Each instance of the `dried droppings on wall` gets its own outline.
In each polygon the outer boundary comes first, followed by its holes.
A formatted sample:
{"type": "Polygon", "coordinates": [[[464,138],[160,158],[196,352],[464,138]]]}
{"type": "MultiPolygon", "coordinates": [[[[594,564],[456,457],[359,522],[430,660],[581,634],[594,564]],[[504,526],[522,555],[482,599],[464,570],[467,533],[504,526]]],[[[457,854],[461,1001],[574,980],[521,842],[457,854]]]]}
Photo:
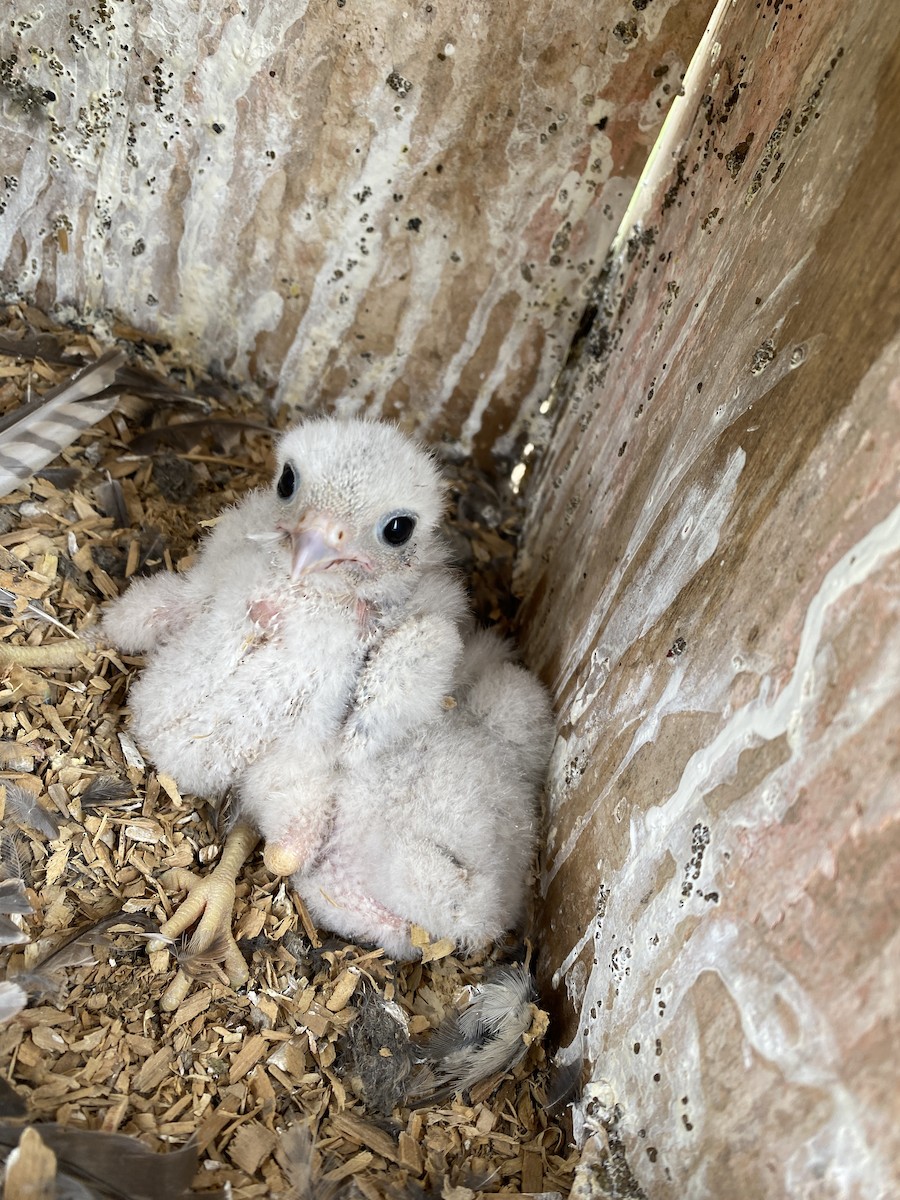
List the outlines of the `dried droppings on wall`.
{"type": "Polygon", "coordinates": [[[893,742],[900,691],[900,492],[896,467],[900,420],[900,226],[896,163],[900,155],[900,42],[884,37],[892,6],[794,0],[793,4],[721,5],[631,207],[583,334],[546,416],[554,422],[530,489],[520,571],[526,650],[558,698],[559,734],[552,765],[542,883],[541,968],[567,1026],[563,1056],[593,1076],[576,1111],[576,1130],[599,1145],[609,1134],[609,1113],[637,1183],[653,1198],[815,1192],[826,1175],[836,1197],[897,1193],[900,1156],[891,1050],[897,1036],[900,792],[893,742]]]}
{"type": "Polygon", "coordinates": [[[495,445],[508,452],[519,431],[521,409],[539,403],[564,357],[583,303],[709,14],[714,0],[657,0],[622,17],[621,0],[563,5],[544,0],[529,5],[528,20],[510,20],[506,9],[456,0],[404,8],[389,0],[299,6],[291,0],[251,0],[235,8],[206,0],[101,5],[73,13],[63,0],[49,0],[8,22],[0,34],[0,139],[5,149],[0,188],[0,272],[8,296],[115,315],[160,335],[202,364],[216,359],[238,378],[256,378],[275,401],[298,409],[394,412],[434,440],[449,435],[487,460],[495,445]]]}

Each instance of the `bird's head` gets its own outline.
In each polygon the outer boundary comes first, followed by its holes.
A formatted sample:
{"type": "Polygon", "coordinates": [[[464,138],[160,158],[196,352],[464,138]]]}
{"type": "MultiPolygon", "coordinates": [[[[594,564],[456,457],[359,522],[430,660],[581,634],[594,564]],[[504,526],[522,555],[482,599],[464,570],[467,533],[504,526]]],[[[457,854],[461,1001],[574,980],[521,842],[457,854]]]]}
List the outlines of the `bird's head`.
{"type": "Polygon", "coordinates": [[[290,575],[294,581],[324,574],[349,576],[356,581],[383,579],[433,559],[439,543],[437,528],[443,510],[441,477],[430,455],[393,426],[373,421],[324,418],[309,421],[285,434],[280,443],[273,492],[277,529],[290,549],[290,575]]]}

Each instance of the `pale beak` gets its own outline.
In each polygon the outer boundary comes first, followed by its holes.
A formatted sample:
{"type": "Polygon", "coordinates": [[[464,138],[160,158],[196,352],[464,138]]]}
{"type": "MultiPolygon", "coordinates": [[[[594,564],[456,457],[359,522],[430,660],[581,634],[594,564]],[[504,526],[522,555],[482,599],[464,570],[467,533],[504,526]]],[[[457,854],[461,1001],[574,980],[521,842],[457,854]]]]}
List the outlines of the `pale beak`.
{"type": "Polygon", "coordinates": [[[295,582],[308,570],[323,569],[332,563],[335,557],[335,549],[327,544],[319,529],[295,530],[291,535],[291,577],[295,582]]]}
{"type": "Polygon", "coordinates": [[[307,573],[325,570],[342,562],[355,562],[367,569],[372,570],[372,563],[349,546],[346,532],[339,523],[322,514],[309,514],[293,529],[286,529],[291,541],[291,579],[296,582],[307,573]]]}

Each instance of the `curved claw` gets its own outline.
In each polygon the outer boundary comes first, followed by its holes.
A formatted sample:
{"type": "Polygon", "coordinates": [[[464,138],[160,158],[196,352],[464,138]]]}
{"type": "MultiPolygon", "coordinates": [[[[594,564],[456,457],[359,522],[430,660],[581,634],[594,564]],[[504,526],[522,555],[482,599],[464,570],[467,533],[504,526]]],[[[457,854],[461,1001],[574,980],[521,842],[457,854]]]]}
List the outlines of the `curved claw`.
{"type": "MultiPolygon", "coordinates": [[[[179,938],[199,917],[199,922],[191,940],[191,951],[201,955],[218,943],[222,948],[224,970],[231,985],[238,988],[249,979],[249,971],[231,932],[231,920],[234,906],[237,875],[259,840],[255,830],[239,824],[228,836],[220,861],[208,876],[201,878],[181,869],[167,873],[168,880],[175,888],[188,890],[188,896],[171,917],[161,926],[160,933],[165,938],[179,938]]],[[[166,1011],[173,1011],[183,1002],[194,980],[180,968],[161,999],[161,1007],[166,1011]]]]}

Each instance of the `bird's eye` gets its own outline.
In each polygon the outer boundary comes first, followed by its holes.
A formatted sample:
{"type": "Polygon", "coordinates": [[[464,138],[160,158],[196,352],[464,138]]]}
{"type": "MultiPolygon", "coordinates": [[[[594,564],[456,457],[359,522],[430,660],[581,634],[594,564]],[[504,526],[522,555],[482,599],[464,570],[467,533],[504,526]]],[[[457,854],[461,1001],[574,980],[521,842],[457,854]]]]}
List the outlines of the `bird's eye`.
{"type": "Polygon", "coordinates": [[[289,500],[294,494],[296,490],[296,476],[294,470],[290,464],[286,462],[276,485],[276,490],[279,497],[284,500],[289,500]]]}
{"type": "Polygon", "coordinates": [[[407,543],[412,536],[416,523],[415,518],[405,514],[398,514],[387,519],[381,528],[380,535],[383,541],[390,546],[398,547],[407,543]]]}

